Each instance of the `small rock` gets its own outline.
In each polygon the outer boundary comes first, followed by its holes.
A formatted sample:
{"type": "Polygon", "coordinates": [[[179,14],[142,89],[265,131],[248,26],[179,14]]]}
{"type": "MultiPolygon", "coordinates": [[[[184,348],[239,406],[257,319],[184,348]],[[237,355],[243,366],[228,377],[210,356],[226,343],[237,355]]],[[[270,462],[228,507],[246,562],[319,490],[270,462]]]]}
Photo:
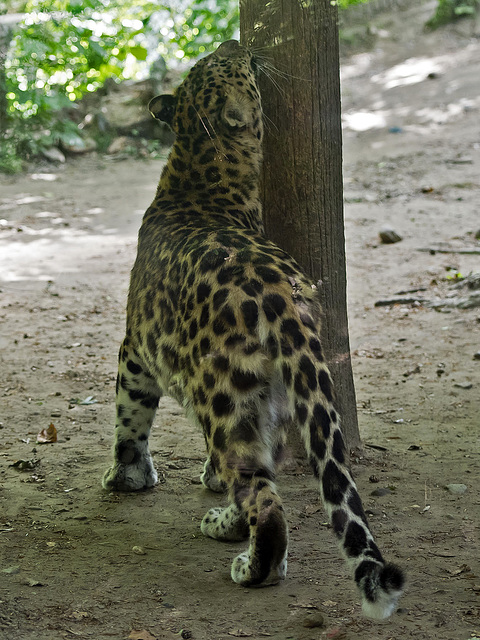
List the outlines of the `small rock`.
{"type": "Polygon", "coordinates": [[[124,151],[130,142],[130,138],[126,136],[121,136],[113,140],[113,141],[109,146],[106,153],[113,155],[124,151]]]}
{"type": "Polygon", "coordinates": [[[404,378],[405,377],[409,377],[411,375],[417,374],[421,372],[422,365],[418,364],[415,367],[403,373],[404,378]]]}
{"type": "Polygon", "coordinates": [[[52,162],[60,163],[62,164],[66,162],[65,155],[56,147],[52,147],[47,149],[43,149],[41,153],[46,159],[52,162]]]}
{"type": "Polygon", "coordinates": [[[136,546],[134,546],[132,549],[133,553],[134,553],[138,555],[146,555],[146,551],[142,548],[144,547],[136,546]]]}
{"type": "Polygon", "coordinates": [[[318,611],[312,611],[308,612],[302,623],[304,628],[318,628],[324,626],[325,622],[324,616],[318,611]]]}
{"type": "Polygon", "coordinates": [[[392,227],[387,226],[383,226],[379,231],[379,235],[380,241],[384,244],[391,244],[399,242],[403,239],[392,227]]]}
{"type": "Polygon", "coordinates": [[[379,488],[372,491],[370,495],[378,497],[380,497],[394,493],[390,489],[386,488],[379,488]]]}
{"type": "Polygon", "coordinates": [[[1,572],[6,574],[13,575],[18,574],[20,571],[20,566],[16,565],[18,566],[12,566],[1,570],[1,572]]]}
{"type": "Polygon", "coordinates": [[[467,490],[467,486],[465,484],[459,483],[453,483],[446,485],[446,489],[451,493],[458,495],[464,494],[467,490]]]}
{"type": "Polygon", "coordinates": [[[66,152],[76,155],[87,153],[97,150],[97,145],[96,141],[92,138],[79,138],[78,140],[70,143],[63,143],[62,145],[66,152]]]}
{"type": "Polygon", "coordinates": [[[476,352],[473,357],[473,360],[480,360],[480,350],[476,352]]]}
{"type": "Polygon", "coordinates": [[[455,387],[463,389],[471,389],[473,385],[471,382],[458,382],[460,383],[455,383],[454,386],[455,387]]]}
{"type": "Polygon", "coordinates": [[[24,584],[31,587],[40,587],[45,586],[45,583],[44,583],[33,578],[28,578],[28,579],[24,581],[24,584]]]}

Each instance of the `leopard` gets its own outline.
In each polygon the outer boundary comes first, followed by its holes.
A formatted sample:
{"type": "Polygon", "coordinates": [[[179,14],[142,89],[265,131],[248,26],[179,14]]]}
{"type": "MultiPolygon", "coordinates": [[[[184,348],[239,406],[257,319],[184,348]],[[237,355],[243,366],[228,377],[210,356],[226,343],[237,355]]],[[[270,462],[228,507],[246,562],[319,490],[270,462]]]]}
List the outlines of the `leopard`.
{"type": "Polygon", "coordinates": [[[261,59],[234,39],[222,43],[215,51],[200,59],[173,93],[157,96],[148,104],[152,116],[171,127],[176,137],[159,181],[154,200],[145,213],[139,232],[137,255],[131,274],[127,303],[125,338],[120,346],[116,394],[116,423],[112,465],[103,476],[103,488],[112,491],[137,491],[151,488],[159,481],[148,442],[159,399],[165,394],[178,401],[191,421],[203,432],[207,455],[201,479],[205,488],[228,494],[228,506],[211,508],[200,523],[202,534],[223,541],[248,540],[248,548],[232,560],[231,580],[245,587],[275,585],[286,577],[289,531],[283,503],[276,486],[276,475],[285,454],[288,430],[297,428],[332,528],[358,588],[365,616],[382,620],[392,614],[404,589],[405,575],[397,565],[384,560],[371,531],[352,473],[336,406],[335,391],[321,341],[322,311],[318,289],[295,260],[265,236],[260,189],[264,119],[258,81],[262,68],[261,59]]]}

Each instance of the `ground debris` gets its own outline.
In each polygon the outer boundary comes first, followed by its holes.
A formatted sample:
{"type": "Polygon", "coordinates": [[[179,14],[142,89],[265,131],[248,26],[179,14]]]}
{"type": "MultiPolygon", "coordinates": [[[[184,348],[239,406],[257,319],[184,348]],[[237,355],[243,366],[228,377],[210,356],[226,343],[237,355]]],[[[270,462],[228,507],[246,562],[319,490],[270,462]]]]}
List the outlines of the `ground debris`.
{"type": "Polygon", "coordinates": [[[53,443],[57,442],[57,431],[53,423],[51,423],[47,429],[43,429],[38,433],[37,438],[37,444],[44,444],[53,443]]]}
{"type": "Polygon", "coordinates": [[[403,239],[392,227],[388,226],[384,226],[379,230],[379,235],[380,241],[384,244],[391,244],[399,242],[403,239]]]}
{"type": "Polygon", "coordinates": [[[454,254],[473,255],[480,255],[480,249],[470,248],[458,248],[430,247],[424,248],[417,248],[417,251],[431,253],[429,254],[434,255],[437,253],[441,253],[446,254],[450,253],[454,254]]]}
{"type": "MultiPolygon", "coordinates": [[[[158,636],[152,635],[149,631],[145,630],[132,630],[129,636],[128,635],[128,640],[158,640],[158,636]]],[[[162,634],[162,638],[172,637],[172,639],[175,637],[173,633],[171,636],[166,636],[162,634]]]]}
{"type": "Polygon", "coordinates": [[[18,469],[20,471],[30,471],[34,469],[41,461],[35,458],[28,460],[21,459],[17,460],[8,466],[18,469]]]}
{"type": "Polygon", "coordinates": [[[466,492],[468,488],[466,484],[460,483],[451,483],[447,485],[446,485],[445,489],[447,490],[451,493],[456,495],[460,495],[466,492]]]}
{"type": "Polygon", "coordinates": [[[473,383],[469,382],[460,382],[458,383],[454,383],[454,387],[463,389],[467,390],[472,388],[473,387],[473,383]]]}
{"type": "Polygon", "coordinates": [[[418,297],[396,297],[394,298],[382,299],[375,302],[374,307],[392,306],[398,304],[424,304],[428,301],[424,298],[418,297]]]}

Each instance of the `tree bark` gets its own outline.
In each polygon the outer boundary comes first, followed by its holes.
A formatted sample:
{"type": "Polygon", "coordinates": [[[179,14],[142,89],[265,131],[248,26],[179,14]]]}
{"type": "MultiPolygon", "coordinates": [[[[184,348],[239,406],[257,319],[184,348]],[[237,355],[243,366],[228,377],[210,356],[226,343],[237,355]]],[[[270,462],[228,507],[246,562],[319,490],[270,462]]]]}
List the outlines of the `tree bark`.
{"type": "Polygon", "coordinates": [[[266,124],[262,194],[267,235],[295,258],[319,286],[324,312],[322,335],[325,353],[335,383],[338,408],[342,415],[343,432],[349,448],[360,444],[354,384],[350,356],[346,299],[346,273],[343,204],[341,109],[340,94],[337,7],[327,0],[240,0],[240,20],[241,42],[256,53],[266,73],[259,76],[266,124]]]}

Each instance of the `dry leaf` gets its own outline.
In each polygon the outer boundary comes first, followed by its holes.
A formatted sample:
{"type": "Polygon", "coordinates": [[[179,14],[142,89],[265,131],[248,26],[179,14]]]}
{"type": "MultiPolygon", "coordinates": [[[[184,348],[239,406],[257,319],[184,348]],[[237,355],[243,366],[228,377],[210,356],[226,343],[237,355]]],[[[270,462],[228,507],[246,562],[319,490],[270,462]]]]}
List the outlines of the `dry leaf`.
{"type": "Polygon", "coordinates": [[[41,444],[57,442],[57,431],[53,423],[50,423],[48,429],[44,429],[40,431],[40,432],[37,436],[37,443],[41,444]]]}
{"type": "Polygon", "coordinates": [[[71,615],[71,617],[78,621],[83,620],[90,617],[88,613],[89,612],[79,611],[73,611],[71,615]]]}
{"type": "Polygon", "coordinates": [[[27,471],[31,470],[35,468],[35,466],[39,464],[39,460],[33,459],[31,460],[17,460],[13,463],[8,466],[10,466],[18,469],[22,471],[27,471]]]}
{"type": "Polygon", "coordinates": [[[28,578],[24,583],[31,587],[40,587],[45,586],[45,583],[42,582],[32,578],[28,578]]]}
{"type": "Polygon", "coordinates": [[[471,570],[471,568],[466,564],[462,564],[461,567],[455,570],[453,570],[449,571],[450,575],[454,576],[459,575],[466,572],[470,572],[471,570]]]}
{"type": "Polygon", "coordinates": [[[322,510],[322,509],[321,505],[317,504],[310,504],[305,506],[304,510],[306,515],[310,516],[322,510]]]}
{"type": "Polygon", "coordinates": [[[323,602],[322,601],[322,605],[326,607],[333,607],[337,606],[337,602],[331,600],[327,600],[323,602]]]}

